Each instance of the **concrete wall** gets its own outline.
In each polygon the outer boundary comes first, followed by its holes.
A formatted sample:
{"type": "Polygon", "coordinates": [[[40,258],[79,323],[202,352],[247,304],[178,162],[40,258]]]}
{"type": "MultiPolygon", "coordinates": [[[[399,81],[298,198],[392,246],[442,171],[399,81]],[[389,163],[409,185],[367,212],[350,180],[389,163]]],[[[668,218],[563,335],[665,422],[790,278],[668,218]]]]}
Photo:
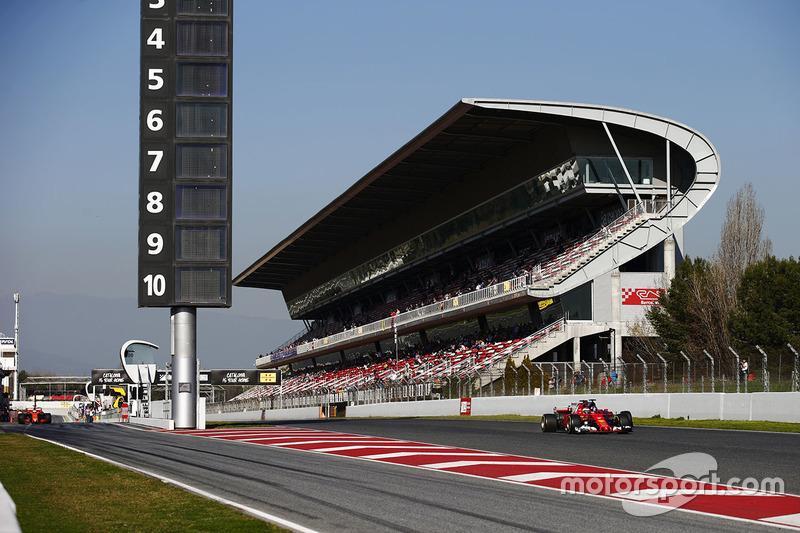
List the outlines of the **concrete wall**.
{"type": "MultiPolygon", "coordinates": [[[[599,407],[615,411],[628,410],[635,417],[647,418],[658,415],[664,418],[716,419],[721,420],[758,420],[800,423],[800,392],[727,394],[721,393],[645,394],[595,394],[590,396],[597,401],[599,407]]],[[[584,395],[547,395],[510,397],[472,398],[471,411],[473,415],[489,415],[510,414],[538,416],[588,396],[584,395]]],[[[454,416],[460,414],[460,401],[456,399],[410,402],[399,402],[353,406],[346,407],[346,417],[409,416],[454,416]]],[[[319,418],[319,407],[304,408],[233,413],[207,413],[207,421],[306,420],[319,418]]]]}
{"type": "Polygon", "coordinates": [[[320,407],[304,407],[304,408],[269,410],[255,410],[239,412],[229,412],[225,413],[213,412],[206,413],[206,422],[249,422],[260,421],[305,420],[316,419],[320,418],[320,407]]]}
{"type": "MultiPolygon", "coordinates": [[[[154,427],[162,429],[172,430],[176,428],[174,428],[174,421],[169,419],[146,418],[140,417],[129,417],[129,423],[149,427],[154,427]]],[[[202,428],[198,427],[198,429],[204,429],[202,428]]]]}

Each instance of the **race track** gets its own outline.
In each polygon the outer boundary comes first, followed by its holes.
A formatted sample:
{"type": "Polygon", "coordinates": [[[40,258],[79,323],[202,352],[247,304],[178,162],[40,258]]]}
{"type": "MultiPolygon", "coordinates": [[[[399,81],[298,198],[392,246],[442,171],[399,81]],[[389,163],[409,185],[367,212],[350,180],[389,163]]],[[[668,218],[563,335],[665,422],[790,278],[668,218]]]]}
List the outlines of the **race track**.
{"type": "MultiPolygon", "coordinates": [[[[385,461],[373,461],[252,442],[205,438],[102,424],[54,424],[50,426],[6,426],[2,430],[21,431],[63,443],[185,484],[314,531],[573,531],[578,530],[617,531],[622,524],[630,531],[718,530],[723,531],[776,530],[766,524],[729,519],[678,510],[650,516],[634,516],[613,498],[573,494],[490,478],[462,474],[458,469],[434,470],[385,461]]],[[[799,494],[800,435],[639,427],[629,435],[591,435],[543,434],[535,424],[516,422],[470,420],[406,419],[364,419],[285,423],[273,430],[308,429],[347,434],[350,441],[370,436],[518,456],[644,473],[658,462],[693,451],[708,454],[717,460],[719,479],[783,477],[787,493],[799,494]]]]}

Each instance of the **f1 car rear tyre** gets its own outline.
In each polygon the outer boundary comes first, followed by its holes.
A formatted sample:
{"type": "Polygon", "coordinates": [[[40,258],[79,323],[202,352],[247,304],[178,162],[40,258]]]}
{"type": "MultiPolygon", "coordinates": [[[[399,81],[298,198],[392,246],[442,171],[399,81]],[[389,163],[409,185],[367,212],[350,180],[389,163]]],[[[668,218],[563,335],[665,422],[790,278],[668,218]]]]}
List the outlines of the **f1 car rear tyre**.
{"type": "Polygon", "coordinates": [[[621,426],[628,426],[631,428],[627,431],[631,431],[633,428],[632,414],[628,411],[621,411],[618,415],[619,421],[621,426]]]}
{"type": "Polygon", "coordinates": [[[567,421],[567,429],[569,433],[579,433],[578,428],[582,426],[582,421],[580,416],[575,414],[569,414],[567,421]]]}
{"type": "Polygon", "coordinates": [[[52,423],[52,416],[50,413],[46,413],[42,415],[42,422],[48,424],[52,423]]]}
{"type": "Polygon", "coordinates": [[[555,414],[544,414],[542,417],[541,424],[542,432],[555,432],[557,429],[557,418],[555,414]]]}

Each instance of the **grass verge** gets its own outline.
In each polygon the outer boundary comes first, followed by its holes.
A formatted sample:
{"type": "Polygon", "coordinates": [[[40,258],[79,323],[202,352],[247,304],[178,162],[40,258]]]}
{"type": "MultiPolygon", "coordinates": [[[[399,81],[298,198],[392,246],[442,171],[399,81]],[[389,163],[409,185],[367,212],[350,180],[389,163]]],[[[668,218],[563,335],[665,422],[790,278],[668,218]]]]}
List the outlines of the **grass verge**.
{"type": "Polygon", "coordinates": [[[719,429],[761,431],[800,433],[800,424],[796,423],[764,421],[751,421],[717,420],[710,419],[704,420],[697,420],[680,418],[670,419],[657,417],[648,418],[634,418],[634,425],[647,426],[654,426],[719,429]]]}
{"type": "Polygon", "coordinates": [[[56,445],[17,434],[0,434],[0,449],[3,453],[0,481],[16,504],[18,521],[22,531],[50,531],[83,533],[87,531],[113,531],[150,532],[196,531],[277,532],[287,531],[216,502],[192,494],[152,478],[129,471],[56,445]]]}

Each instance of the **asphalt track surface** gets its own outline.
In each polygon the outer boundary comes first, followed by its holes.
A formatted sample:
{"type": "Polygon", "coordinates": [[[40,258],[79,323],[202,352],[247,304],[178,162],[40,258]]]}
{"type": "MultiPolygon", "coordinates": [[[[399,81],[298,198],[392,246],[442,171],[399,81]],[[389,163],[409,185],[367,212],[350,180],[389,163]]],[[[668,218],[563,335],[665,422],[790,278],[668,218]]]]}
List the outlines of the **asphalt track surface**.
{"type": "MultiPolygon", "coordinates": [[[[677,510],[642,518],[626,513],[619,501],[600,497],[570,494],[528,486],[437,471],[294,450],[130,428],[119,425],[73,423],[69,424],[1,426],[0,431],[21,432],[51,440],[168,478],[318,532],[438,531],[444,532],[483,531],[637,531],[775,531],[775,527],[677,510]]],[[[786,492],[800,495],[800,434],[638,427],[629,435],[574,435],[541,433],[537,425],[520,422],[407,418],[403,419],[359,419],[285,423],[280,425],[398,439],[644,472],[658,462],[683,453],[704,452],[715,457],[720,479],[782,477],[786,492]]]]}

